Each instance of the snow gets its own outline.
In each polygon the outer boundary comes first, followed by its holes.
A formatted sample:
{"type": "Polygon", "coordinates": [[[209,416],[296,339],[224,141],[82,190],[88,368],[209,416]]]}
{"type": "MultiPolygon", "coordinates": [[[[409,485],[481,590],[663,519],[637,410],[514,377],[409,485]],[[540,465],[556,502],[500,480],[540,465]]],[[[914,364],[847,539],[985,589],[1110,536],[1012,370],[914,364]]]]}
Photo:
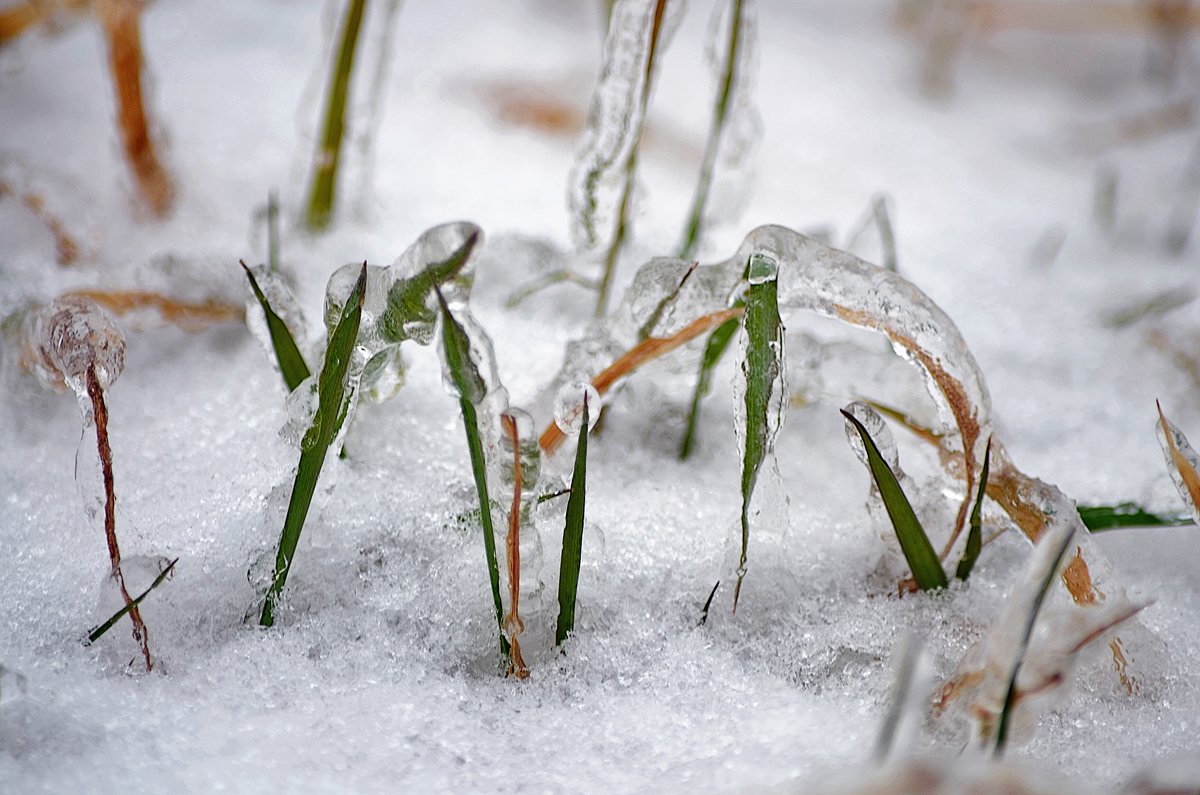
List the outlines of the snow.
{"type": "MultiPolygon", "coordinates": [[[[122,552],[140,562],[179,558],[174,576],[141,605],[160,670],[149,676],[125,673],[137,651],[125,621],[89,648],[78,641],[111,612],[104,538],[85,516],[73,475],[83,422],[71,396],[47,392],[19,369],[7,342],[0,363],[0,791],[578,791],[798,789],[866,780],[905,637],[918,635],[939,682],[986,632],[1027,565],[1031,545],[1012,530],[985,548],[970,582],[937,595],[894,596],[904,566],[879,512],[868,511],[869,480],[846,441],[839,406],[869,396],[936,418],[919,378],[876,337],[795,312],[787,315],[790,388],[807,399],[791,408],[775,444],[791,525],[751,537],[749,567],[736,615],[724,582],[703,628],[699,607],[741,546],[733,356],[719,368],[692,460],[676,459],[695,363],[682,355],[649,365],[626,381],[589,446],[588,504],[575,633],[562,656],[552,648],[563,499],[539,507],[522,553],[525,681],[497,675],[495,623],[478,529],[461,519],[475,501],[457,402],[445,393],[436,352],[409,345],[405,384],[391,401],[358,407],[344,461],[328,460],[274,629],[242,622],[256,604],[247,571],[273,559],[298,451],[278,434],[289,414],[274,363],[245,327],[128,329],[124,372],[107,392],[122,552]]],[[[182,298],[249,298],[239,260],[266,260],[261,211],[269,189],[279,189],[284,212],[283,259],[316,343],[328,276],[346,263],[388,266],[430,226],[465,219],[484,229],[470,311],[492,338],[501,383],[542,428],[551,421],[565,345],[588,334],[594,298],[576,285],[556,285],[509,310],[503,302],[518,285],[571,262],[566,192],[579,137],[501,121],[495,98],[515,84],[585,115],[602,48],[595,2],[407,3],[400,8],[370,169],[349,149],[350,186],[371,170],[371,189],[350,191],[334,230],[314,239],[297,229],[337,6],[265,0],[158,1],[144,15],[150,101],[180,193],[171,218],[153,222],[136,209],[118,144],[99,28],[87,20],[51,37],[37,32],[0,51],[0,175],[38,191],[84,245],[81,264],[56,267],[52,237],[16,200],[0,200],[0,317],[79,287],[158,290],[182,298]]],[[[879,192],[889,194],[900,271],[954,320],[986,381],[997,431],[1014,462],[1084,504],[1137,500],[1160,512],[1182,510],[1155,438],[1155,399],[1184,434],[1200,435],[1198,385],[1148,334],[1195,352],[1200,325],[1195,303],[1115,329],[1104,318],[1165,291],[1196,288],[1200,241],[1172,257],[1163,240],[1196,139],[1195,127],[1128,144],[1096,144],[1117,121],[1195,92],[1192,72],[1170,91],[1143,76],[1146,37],[1009,31],[967,46],[953,70],[954,96],[934,102],[919,93],[919,46],[891,25],[892,3],[760,2],[757,183],[744,215],[710,228],[701,261],[724,261],[755,226],[828,227],[844,242],[879,192]],[[1111,229],[1093,220],[1093,196],[1103,173],[1116,173],[1119,196],[1111,229]],[[1053,262],[1038,261],[1034,248],[1061,235],[1053,262]]],[[[1142,689],[1127,695],[1101,645],[1080,659],[1073,683],[1005,764],[1080,792],[1120,788],[1146,768],[1193,779],[1200,687],[1200,533],[1188,526],[1106,532],[1095,539],[1130,598],[1155,601],[1123,635],[1142,689]]],[[[693,1],[670,42],[646,121],[633,247],[622,263],[616,298],[642,262],[676,250],[711,119],[704,50],[713,3],[693,1]]],[[[899,457],[939,548],[960,500],[929,449],[896,429],[899,457]]],[[[963,738],[937,724],[912,740],[917,752],[952,757],[963,738]]],[[[543,469],[565,475],[571,456],[561,454],[543,469]]]]}

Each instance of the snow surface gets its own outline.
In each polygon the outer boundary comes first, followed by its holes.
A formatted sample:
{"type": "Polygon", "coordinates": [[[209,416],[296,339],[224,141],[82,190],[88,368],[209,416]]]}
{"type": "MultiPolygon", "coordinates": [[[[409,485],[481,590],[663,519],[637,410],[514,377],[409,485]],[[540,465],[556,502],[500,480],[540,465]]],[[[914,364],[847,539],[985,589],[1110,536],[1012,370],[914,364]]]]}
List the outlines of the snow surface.
{"type": "MultiPolygon", "coordinates": [[[[675,459],[694,363],[661,362],[631,379],[590,448],[587,528],[575,635],[562,657],[551,649],[561,511],[539,518],[541,564],[527,555],[525,581],[543,590],[523,598],[529,680],[496,676],[495,631],[480,540],[456,520],[474,501],[461,426],[431,349],[410,349],[408,383],[392,402],[362,409],[307,526],[278,625],[265,632],[241,620],[255,600],[245,572],[275,545],[296,453],[277,435],[286,418],[282,385],[265,352],[242,327],[131,332],[125,372],[108,394],[124,555],[179,557],[175,576],[142,605],[162,675],[127,676],[135,651],[125,623],[90,648],[78,639],[106,615],[104,538],[85,520],[72,473],[81,420],[72,398],[42,394],[4,352],[0,405],[0,666],[0,763],[0,791],[684,791],[809,787],[831,774],[864,771],[887,707],[898,644],[911,632],[924,640],[936,673],[944,677],[989,625],[1030,554],[1015,531],[986,548],[970,584],[935,596],[894,597],[902,569],[864,503],[869,487],[836,414],[883,359],[882,343],[799,316],[787,328],[854,344],[861,364],[834,352],[808,405],[790,410],[777,452],[790,500],[790,528],[755,547],[737,615],[723,587],[706,628],[696,628],[699,609],[735,543],[739,500],[731,364],[720,369],[693,461],[675,459]]],[[[1191,73],[1172,91],[1144,78],[1145,37],[1009,32],[967,47],[954,71],[955,96],[932,103],[917,90],[919,47],[889,24],[890,3],[779,2],[762,5],[758,100],[764,127],[754,196],[743,216],[712,230],[701,257],[723,260],[753,226],[831,227],[842,242],[880,190],[893,198],[901,271],[955,318],[988,379],[1000,432],[1015,462],[1085,504],[1137,499],[1160,511],[1180,510],[1153,433],[1156,397],[1179,428],[1200,436],[1200,385],[1147,338],[1151,329],[1193,352],[1200,329],[1195,304],[1115,330],[1105,315],[1163,291],[1197,285],[1198,242],[1174,258],[1164,253],[1163,228],[1196,137],[1195,128],[1117,147],[1088,144],[1117,121],[1195,91],[1191,73]],[[1092,219],[1099,170],[1120,174],[1116,227],[1106,231],[1092,219]],[[1040,264],[1032,251],[1048,233],[1064,240],[1054,262],[1040,264]]],[[[50,38],[37,33],[0,52],[0,138],[4,167],[22,175],[85,241],[85,261],[70,270],[54,266],[52,239],[15,201],[0,202],[0,316],[78,286],[155,289],[184,297],[247,297],[237,259],[266,259],[259,211],[270,188],[280,189],[287,219],[298,217],[336,8],[271,0],[159,0],[144,16],[150,97],[181,197],[169,221],[147,221],[132,206],[97,26],[86,21],[50,38]]],[[[595,4],[532,0],[502,4],[478,1],[401,7],[370,180],[331,233],[314,239],[287,225],[282,248],[315,339],[327,275],[345,262],[389,263],[431,224],[469,218],[487,232],[472,307],[491,336],[511,400],[551,419],[545,388],[560,367],[564,343],[585,333],[593,299],[575,286],[554,287],[512,312],[502,303],[513,287],[563,259],[568,246],[566,183],[578,137],[503,123],[493,108],[501,88],[521,85],[585,113],[601,42],[595,4]]],[[[1083,661],[1073,691],[1009,760],[1069,781],[1074,791],[1120,786],[1142,769],[1196,748],[1200,703],[1200,538],[1195,527],[1109,532],[1098,539],[1130,593],[1155,600],[1128,639],[1142,690],[1127,696],[1099,650],[1083,661]]],[[[698,79],[711,3],[693,2],[669,49],[649,116],[634,246],[621,270],[676,248],[708,125],[710,83],[698,79]]],[[[904,467],[919,481],[946,484],[930,455],[897,430],[904,467]]],[[[870,396],[905,404],[921,395],[889,368],[870,396]]]]}

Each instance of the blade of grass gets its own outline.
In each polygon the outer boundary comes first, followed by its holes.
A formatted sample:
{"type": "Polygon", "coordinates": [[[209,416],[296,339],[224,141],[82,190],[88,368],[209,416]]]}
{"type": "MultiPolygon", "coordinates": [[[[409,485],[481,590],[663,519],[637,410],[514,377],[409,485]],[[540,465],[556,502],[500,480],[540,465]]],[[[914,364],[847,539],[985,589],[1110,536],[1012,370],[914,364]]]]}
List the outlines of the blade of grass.
{"type": "Polygon", "coordinates": [[[778,265],[770,258],[760,253],[749,256],[744,276],[748,283],[745,298],[746,307],[742,322],[746,337],[746,350],[742,368],[745,379],[744,409],[745,435],[741,474],[741,547],[733,600],[733,610],[737,607],[746,570],[750,524],[750,505],[761,467],[771,453],[773,445],[773,403],[779,399],[774,395],[782,378],[784,330],[779,311],[777,281],[778,265]]]}
{"type": "Polygon", "coordinates": [[[1161,515],[1152,513],[1134,502],[1124,502],[1111,506],[1078,506],[1077,510],[1089,531],[1094,532],[1131,527],[1152,527],[1189,525],[1193,523],[1189,517],[1181,515],[1161,515]]]}
{"type": "Polygon", "coordinates": [[[982,506],[986,490],[989,470],[991,447],[991,440],[989,439],[982,465],[978,493],[969,521],[969,529],[964,552],[956,571],[956,578],[963,581],[968,579],[982,549],[982,506]]]}
{"type": "Polygon", "coordinates": [[[706,623],[712,603],[719,588],[720,584],[720,579],[714,585],[709,594],[702,607],[701,616],[698,622],[698,626],[704,626],[706,623]]]}
{"type": "Polygon", "coordinates": [[[443,295],[435,283],[434,288],[441,310],[443,321],[443,342],[447,362],[459,399],[467,440],[473,477],[480,505],[480,516],[484,539],[485,553],[498,630],[501,654],[506,661],[511,661],[511,648],[504,632],[504,614],[500,588],[498,564],[487,479],[487,467],[483,443],[479,432],[477,415],[472,398],[477,401],[482,400],[487,389],[471,358],[469,337],[451,313],[443,295]]]}
{"type": "Polygon", "coordinates": [[[1073,533],[1065,531],[1046,574],[1041,583],[1026,620],[1021,643],[1014,661],[1002,709],[998,720],[996,732],[995,756],[999,757],[1003,755],[1012,718],[1018,695],[1017,679],[1032,636],[1035,624],[1042,605],[1049,590],[1057,575],[1058,569],[1072,543],[1073,533]]]}
{"type": "Polygon", "coordinates": [[[239,261],[245,272],[255,297],[264,313],[270,338],[282,376],[289,393],[295,390],[297,386],[311,375],[309,368],[291,333],[280,316],[274,311],[252,272],[243,261],[239,261]]]}
{"type": "Polygon", "coordinates": [[[105,634],[113,626],[133,609],[139,606],[148,595],[171,575],[179,558],[175,558],[165,567],[146,590],[128,603],[107,620],[90,631],[87,637],[82,643],[86,646],[92,644],[105,634]]]}
{"type": "Polygon", "coordinates": [[[589,405],[585,393],[583,403],[579,435],[566,514],[563,538],[558,591],[559,613],[556,628],[556,645],[562,645],[574,628],[575,610],[581,561],[585,511],[587,437],[589,426],[589,405]]]}
{"type": "Polygon", "coordinates": [[[712,121],[699,177],[685,229],[683,242],[678,255],[679,259],[691,259],[700,241],[704,217],[704,212],[708,199],[735,83],[736,74],[743,34],[743,0],[732,0],[730,26],[724,64],[713,113],[712,121]]]}
{"type": "Polygon", "coordinates": [[[360,275],[343,309],[341,316],[330,337],[318,381],[318,405],[312,422],[301,443],[301,454],[278,548],[273,578],[265,599],[260,619],[260,625],[273,626],[276,603],[282,593],[328,449],[335,439],[346,414],[343,406],[349,365],[360,325],[366,281],[367,267],[364,261],[360,275]]]}
{"type": "Polygon", "coordinates": [[[336,178],[345,126],[346,107],[349,95],[349,86],[366,0],[348,0],[342,26],[342,31],[326,100],[322,134],[314,161],[305,225],[312,231],[322,231],[328,227],[332,218],[336,187],[336,178]]]}
{"type": "Polygon", "coordinates": [[[869,468],[879,490],[903,552],[919,588],[923,590],[930,590],[947,587],[948,581],[937,555],[900,485],[895,475],[887,465],[865,427],[851,414],[843,409],[841,413],[860,435],[867,454],[869,468]]]}
{"type": "Polygon", "coordinates": [[[728,348],[740,324],[736,318],[726,321],[715,329],[707,340],[698,373],[686,422],[686,427],[679,454],[679,459],[684,460],[689,457],[694,447],[701,402],[711,389],[713,371],[728,348]]]}

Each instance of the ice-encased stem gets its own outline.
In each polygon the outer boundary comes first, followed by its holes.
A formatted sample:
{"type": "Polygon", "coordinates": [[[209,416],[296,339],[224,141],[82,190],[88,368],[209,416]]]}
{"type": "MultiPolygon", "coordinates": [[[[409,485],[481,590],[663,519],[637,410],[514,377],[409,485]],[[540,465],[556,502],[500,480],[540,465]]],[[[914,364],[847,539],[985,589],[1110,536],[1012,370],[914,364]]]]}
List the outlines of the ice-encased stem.
{"type": "Polygon", "coordinates": [[[276,603],[283,591],[328,449],[336,439],[346,417],[348,372],[361,319],[368,265],[362,264],[359,277],[342,310],[341,318],[331,334],[318,380],[318,407],[301,444],[301,453],[278,547],[272,581],[265,598],[259,623],[266,627],[273,626],[276,603]]]}
{"type": "Polygon", "coordinates": [[[722,71],[717,89],[712,121],[697,184],[688,215],[678,257],[682,259],[689,259],[693,256],[702,236],[705,219],[705,212],[719,155],[722,147],[727,120],[735,93],[749,88],[741,74],[745,66],[743,52],[751,49],[746,39],[749,15],[753,13],[748,0],[731,0],[729,31],[722,71]]]}
{"type": "Polygon", "coordinates": [[[513,449],[513,492],[509,515],[509,525],[505,540],[507,569],[509,581],[509,611],[504,620],[504,628],[510,644],[510,656],[508,674],[521,678],[528,677],[528,669],[522,657],[518,637],[524,632],[524,625],[519,614],[521,564],[520,549],[520,525],[522,485],[523,479],[520,442],[516,420],[509,414],[505,413],[500,416],[502,428],[510,439],[513,449]]]}
{"type": "Polygon", "coordinates": [[[331,74],[321,136],[315,155],[305,222],[310,231],[321,231],[328,227],[332,217],[336,188],[336,179],[345,127],[346,107],[349,95],[349,86],[366,0],[348,0],[333,70],[331,74]]]}
{"type": "Polygon", "coordinates": [[[562,645],[574,629],[574,625],[578,586],[581,562],[586,500],[586,482],[587,438],[590,425],[588,397],[584,393],[579,434],[564,527],[558,591],[559,613],[556,626],[556,645],[562,645]]]}
{"type": "MultiPolygon", "coordinates": [[[[101,470],[104,497],[103,510],[103,524],[111,565],[111,575],[117,584],[122,598],[127,608],[133,628],[133,637],[140,647],[147,673],[154,669],[148,642],[148,630],[133,599],[126,586],[121,566],[121,554],[116,534],[115,495],[112,456],[108,433],[108,412],[101,383],[93,363],[88,363],[85,375],[86,394],[90,405],[90,422],[95,428],[97,454],[101,470]]],[[[85,437],[89,419],[85,411],[85,437]]],[[[86,439],[81,441],[80,454],[87,443],[86,439]]],[[[77,477],[87,477],[80,473],[77,463],[77,477]]]]}
{"type": "Polygon", "coordinates": [[[744,379],[743,418],[744,426],[739,428],[742,443],[741,480],[741,546],[733,602],[735,612],[746,570],[750,532],[750,510],[761,467],[774,453],[775,437],[783,420],[786,390],[784,379],[785,360],[783,347],[784,331],[779,312],[777,283],[778,265],[771,257],[755,253],[748,258],[745,275],[748,285],[745,295],[745,312],[742,319],[744,334],[744,353],[741,371],[744,379]]]}
{"type": "Polygon", "coordinates": [[[573,235],[579,248],[590,251],[603,246],[604,254],[595,314],[600,318],[606,313],[614,272],[627,235],[635,185],[639,146],[650,95],[656,57],[660,47],[668,0],[618,0],[614,6],[606,42],[602,71],[597,83],[581,153],[571,177],[570,205],[574,218],[573,235]]]}

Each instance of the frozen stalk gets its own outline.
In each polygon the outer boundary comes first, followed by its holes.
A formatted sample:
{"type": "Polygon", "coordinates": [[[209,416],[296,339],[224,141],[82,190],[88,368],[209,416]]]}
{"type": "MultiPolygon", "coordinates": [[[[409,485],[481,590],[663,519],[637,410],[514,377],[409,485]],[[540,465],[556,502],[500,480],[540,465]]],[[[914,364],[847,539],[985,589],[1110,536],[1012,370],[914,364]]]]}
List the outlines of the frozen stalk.
{"type": "Polygon", "coordinates": [[[1167,419],[1159,404],[1159,422],[1156,427],[1156,433],[1166,461],[1168,472],[1173,483],[1195,521],[1200,525],[1200,458],[1192,447],[1183,432],[1167,419]]]}
{"type": "MultiPolygon", "coordinates": [[[[668,0],[617,0],[612,10],[601,72],[596,86],[581,149],[571,174],[568,201],[573,220],[572,233],[577,248],[588,254],[602,253],[603,258],[596,312],[598,317],[606,314],[611,281],[628,232],[636,178],[638,151],[651,91],[656,57],[667,40],[668,0]]],[[[682,0],[675,0],[673,6],[682,6],[682,0]]]]}
{"type": "Polygon", "coordinates": [[[116,532],[115,497],[111,449],[108,434],[108,414],[104,392],[120,375],[124,366],[125,336],[107,314],[94,304],[81,298],[61,298],[46,306],[33,320],[35,327],[31,339],[36,341],[35,374],[47,385],[60,387],[65,384],[77,395],[83,420],[83,433],[76,460],[76,481],[89,519],[94,522],[100,517],[111,563],[111,575],[126,605],[133,625],[133,636],[140,646],[147,672],[153,669],[153,663],[148,644],[148,631],[126,586],[116,532]],[[94,449],[87,439],[89,428],[94,428],[96,442],[94,449]]]}

